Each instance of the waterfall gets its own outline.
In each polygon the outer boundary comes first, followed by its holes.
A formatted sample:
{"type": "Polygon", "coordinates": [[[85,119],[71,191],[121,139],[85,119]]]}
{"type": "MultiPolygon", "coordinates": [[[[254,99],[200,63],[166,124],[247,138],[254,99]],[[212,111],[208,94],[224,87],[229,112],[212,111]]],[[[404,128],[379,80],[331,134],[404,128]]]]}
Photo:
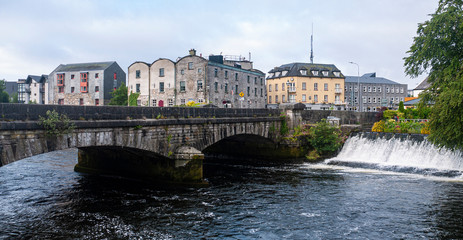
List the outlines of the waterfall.
{"type": "Polygon", "coordinates": [[[463,154],[459,151],[453,151],[446,149],[440,149],[428,142],[423,135],[391,134],[365,133],[362,133],[349,137],[340,153],[334,158],[325,161],[326,164],[363,168],[384,170],[388,171],[412,173],[426,175],[450,177],[461,177],[463,174],[463,154]]]}

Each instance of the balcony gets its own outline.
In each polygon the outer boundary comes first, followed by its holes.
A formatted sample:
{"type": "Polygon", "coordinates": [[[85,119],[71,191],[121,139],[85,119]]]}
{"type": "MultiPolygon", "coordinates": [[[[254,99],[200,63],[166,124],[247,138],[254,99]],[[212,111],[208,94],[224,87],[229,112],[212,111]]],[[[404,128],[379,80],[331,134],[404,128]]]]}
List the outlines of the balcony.
{"type": "Polygon", "coordinates": [[[341,105],[345,104],[341,101],[335,101],[335,103],[333,104],[337,105],[341,105]]]}
{"type": "Polygon", "coordinates": [[[288,92],[291,93],[296,93],[296,87],[288,87],[288,92]]]}
{"type": "Polygon", "coordinates": [[[342,93],[342,89],[340,88],[336,88],[335,91],[336,94],[341,94],[342,93]]]}

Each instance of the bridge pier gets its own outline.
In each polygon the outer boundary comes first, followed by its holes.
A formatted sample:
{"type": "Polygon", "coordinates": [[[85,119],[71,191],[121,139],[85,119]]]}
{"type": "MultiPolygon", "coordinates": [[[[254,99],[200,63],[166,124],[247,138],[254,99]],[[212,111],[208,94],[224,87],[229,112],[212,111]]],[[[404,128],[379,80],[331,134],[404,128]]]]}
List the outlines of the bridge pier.
{"type": "Polygon", "coordinates": [[[195,152],[194,149],[182,148],[171,158],[164,157],[148,151],[137,149],[118,147],[100,147],[96,148],[90,147],[79,148],[78,155],[78,164],[74,167],[75,171],[89,173],[118,175],[148,180],[157,183],[167,183],[193,185],[206,185],[203,179],[203,162],[204,156],[200,153],[195,152]]]}

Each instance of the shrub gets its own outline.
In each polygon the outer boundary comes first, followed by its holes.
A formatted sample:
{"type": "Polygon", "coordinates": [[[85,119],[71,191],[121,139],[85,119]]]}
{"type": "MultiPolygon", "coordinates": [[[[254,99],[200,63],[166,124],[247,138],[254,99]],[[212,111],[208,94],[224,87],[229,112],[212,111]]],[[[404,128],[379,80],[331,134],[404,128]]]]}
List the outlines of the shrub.
{"type": "Polygon", "coordinates": [[[47,136],[54,136],[71,133],[75,127],[75,126],[65,114],[60,114],[55,111],[56,110],[51,111],[49,109],[46,113],[46,118],[41,116],[39,116],[39,125],[45,128],[47,136]]]}
{"type": "Polygon", "coordinates": [[[338,127],[332,126],[325,120],[327,119],[323,119],[309,130],[309,137],[308,141],[315,149],[320,155],[330,154],[338,150],[342,143],[341,131],[338,127]]]}
{"type": "Polygon", "coordinates": [[[384,132],[385,130],[385,122],[382,120],[379,121],[374,123],[373,128],[372,126],[372,131],[375,132],[384,132]]]}

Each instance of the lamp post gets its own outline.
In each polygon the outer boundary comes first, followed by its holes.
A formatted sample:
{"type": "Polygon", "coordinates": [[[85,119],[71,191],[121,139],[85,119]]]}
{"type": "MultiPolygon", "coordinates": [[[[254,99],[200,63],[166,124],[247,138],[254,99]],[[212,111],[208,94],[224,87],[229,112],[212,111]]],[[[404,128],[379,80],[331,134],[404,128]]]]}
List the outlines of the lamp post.
{"type": "Polygon", "coordinates": [[[358,90],[358,110],[356,111],[360,112],[361,111],[361,107],[360,105],[361,101],[360,96],[360,92],[359,77],[360,79],[359,74],[359,65],[357,63],[353,62],[348,62],[351,64],[353,64],[357,66],[358,73],[357,77],[358,76],[357,80],[358,90]]]}

